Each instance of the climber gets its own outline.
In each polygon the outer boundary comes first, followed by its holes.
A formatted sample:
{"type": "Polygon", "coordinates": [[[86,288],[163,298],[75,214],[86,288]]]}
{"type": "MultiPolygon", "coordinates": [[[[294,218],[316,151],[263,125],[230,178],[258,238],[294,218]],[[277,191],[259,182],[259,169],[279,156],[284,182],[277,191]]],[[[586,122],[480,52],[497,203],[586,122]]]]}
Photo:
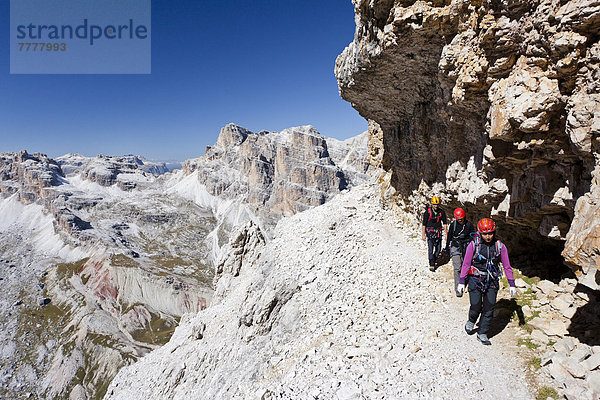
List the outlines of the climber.
{"type": "MultiPolygon", "coordinates": [[[[470,221],[466,220],[465,211],[461,208],[456,208],[454,211],[454,216],[455,220],[450,224],[446,240],[446,248],[451,256],[453,265],[454,275],[454,288],[457,288],[459,283],[461,269],[463,262],[466,249],[471,239],[471,234],[475,232],[474,226],[470,221]]],[[[456,291],[456,296],[461,298],[462,294],[456,291]]]]}
{"type": "Polygon", "coordinates": [[[456,291],[462,295],[465,288],[465,279],[469,289],[470,307],[465,327],[466,332],[470,335],[476,332],[475,325],[481,313],[479,329],[477,337],[480,342],[485,345],[491,345],[487,333],[489,329],[499,287],[499,280],[501,276],[500,264],[501,262],[509,285],[510,297],[516,297],[516,288],[506,246],[496,238],[496,226],[493,220],[484,217],[478,224],[478,231],[467,247],[459,281],[456,291]]]}
{"type": "Polygon", "coordinates": [[[423,241],[427,240],[428,248],[429,267],[430,271],[435,271],[435,262],[442,248],[442,230],[444,230],[444,234],[447,235],[446,215],[443,209],[440,208],[440,199],[435,196],[431,198],[431,205],[427,207],[427,208],[423,215],[422,228],[422,239],[423,241]]]}

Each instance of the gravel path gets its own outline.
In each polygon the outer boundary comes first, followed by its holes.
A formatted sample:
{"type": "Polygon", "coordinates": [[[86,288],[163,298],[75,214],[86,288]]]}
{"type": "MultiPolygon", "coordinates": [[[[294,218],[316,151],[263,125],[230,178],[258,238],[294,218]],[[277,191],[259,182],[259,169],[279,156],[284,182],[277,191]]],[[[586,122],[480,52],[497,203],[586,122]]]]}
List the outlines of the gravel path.
{"type": "Polygon", "coordinates": [[[252,266],[245,266],[239,277],[223,276],[218,289],[226,294],[221,303],[183,321],[169,344],[120,372],[109,388],[107,398],[156,398],[361,399],[463,399],[532,398],[523,367],[504,332],[492,339],[494,346],[484,346],[463,331],[469,300],[455,298],[447,270],[430,273],[426,266],[426,249],[418,237],[395,223],[396,218],[380,206],[372,188],[364,186],[339,196],[322,206],[281,221],[272,240],[252,266]]]}

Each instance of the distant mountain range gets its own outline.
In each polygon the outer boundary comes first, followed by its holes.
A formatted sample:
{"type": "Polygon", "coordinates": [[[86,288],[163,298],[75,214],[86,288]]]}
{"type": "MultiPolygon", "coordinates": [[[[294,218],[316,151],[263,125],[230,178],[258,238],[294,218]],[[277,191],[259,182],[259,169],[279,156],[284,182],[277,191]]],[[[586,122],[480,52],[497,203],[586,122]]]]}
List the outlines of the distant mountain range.
{"type": "Polygon", "coordinates": [[[185,161],[179,170],[172,172],[167,164],[132,155],[87,157],[70,153],[53,160],[40,153],[0,153],[0,266],[0,305],[1,325],[0,344],[3,348],[1,397],[12,399],[27,391],[49,398],[64,398],[81,394],[88,398],[98,398],[120,368],[167,341],[184,313],[198,311],[210,304],[215,263],[234,228],[252,220],[268,237],[279,218],[323,203],[339,192],[367,180],[366,134],[344,141],[325,138],[311,126],[292,128],[279,132],[254,133],[232,123],[223,128],[216,143],[200,158],[185,161]]]}

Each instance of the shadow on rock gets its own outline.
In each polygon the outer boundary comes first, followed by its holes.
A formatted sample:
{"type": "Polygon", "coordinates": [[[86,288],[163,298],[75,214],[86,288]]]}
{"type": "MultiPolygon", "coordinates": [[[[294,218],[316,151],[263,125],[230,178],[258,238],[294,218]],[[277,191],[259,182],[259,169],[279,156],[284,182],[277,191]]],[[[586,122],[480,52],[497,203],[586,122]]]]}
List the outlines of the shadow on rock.
{"type": "Polygon", "coordinates": [[[575,288],[574,293],[583,295],[589,297],[589,302],[584,305],[579,307],[571,319],[571,323],[568,329],[570,335],[577,338],[580,342],[592,346],[600,345],[600,302],[597,300],[600,299],[600,291],[593,290],[583,285],[579,284],[575,288]]]}
{"type": "Polygon", "coordinates": [[[521,308],[514,299],[500,299],[496,304],[494,310],[494,316],[492,319],[488,333],[488,337],[492,338],[504,330],[511,320],[515,312],[519,321],[519,325],[523,325],[526,321],[521,308]]]}

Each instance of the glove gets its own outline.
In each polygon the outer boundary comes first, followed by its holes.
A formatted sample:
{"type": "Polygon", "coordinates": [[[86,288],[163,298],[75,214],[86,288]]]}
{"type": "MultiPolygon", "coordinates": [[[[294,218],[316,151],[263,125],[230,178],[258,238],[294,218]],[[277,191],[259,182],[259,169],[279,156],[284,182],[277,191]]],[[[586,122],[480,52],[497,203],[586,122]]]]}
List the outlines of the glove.
{"type": "Polygon", "coordinates": [[[509,291],[511,298],[514,298],[516,296],[517,292],[516,287],[511,287],[513,286],[509,287],[509,291]]]}
{"type": "Polygon", "coordinates": [[[462,296],[463,292],[464,292],[465,286],[464,284],[458,284],[456,290],[457,294],[459,294],[459,297],[462,296]]]}

